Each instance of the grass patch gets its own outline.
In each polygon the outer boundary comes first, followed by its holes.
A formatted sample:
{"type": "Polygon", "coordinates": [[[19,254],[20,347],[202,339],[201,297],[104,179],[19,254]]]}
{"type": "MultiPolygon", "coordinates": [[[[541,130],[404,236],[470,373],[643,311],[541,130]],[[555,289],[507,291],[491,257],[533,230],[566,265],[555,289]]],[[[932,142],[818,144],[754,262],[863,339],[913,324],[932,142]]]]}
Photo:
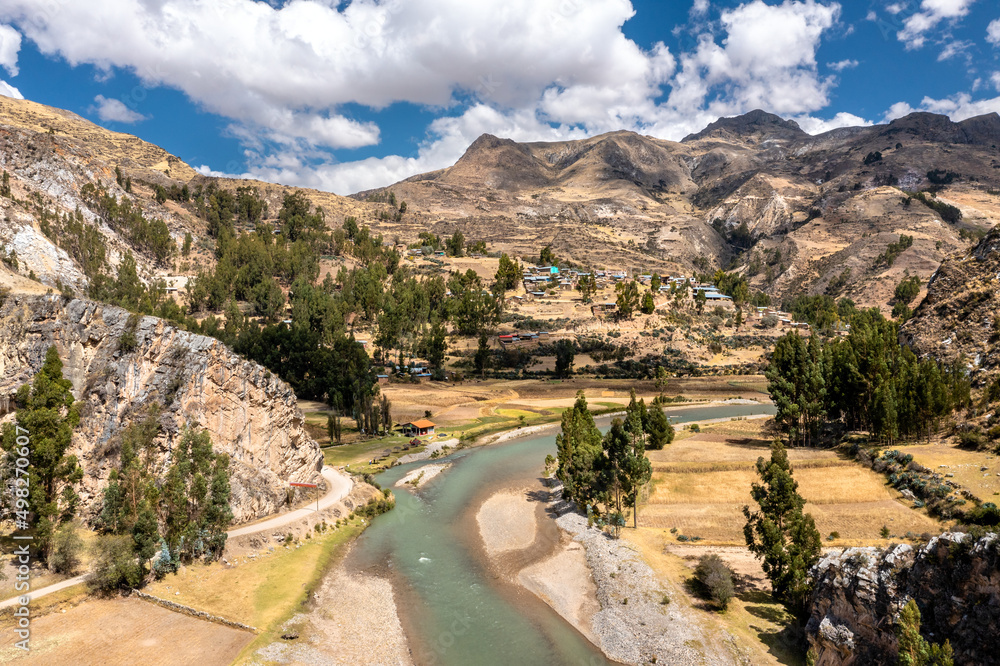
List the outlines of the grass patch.
{"type": "MultiPolygon", "coordinates": [[[[322,447],[325,464],[332,466],[339,466],[361,464],[366,463],[373,458],[380,456],[385,450],[405,446],[410,439],[402,436],[391,436],[389,437],[336,446],[322,447]]],[[[419,449],[398,452],[400,456],[409,453],[419,452],[419,449]]]]}
{"type": "Polygon", "coordinates": [[[274,551],[243,563],[242,557],[238,566],[228,567],[220,563],[188,566],[181,572],[170,575],[148,586],[145,591],[149,594],[255,627],[265,632],[283,622],[306,600],[308,593],[320,579],[334,556],[364,529],[358,519],[346,526],[315,538],[301,541],[301,547],[276,546],[274,551]]]}
{"type": "MultiPolygon", "coordinates": [[[[66,607],[74,605],[86,599],[88,595],[87,583],[80,583],[36,599],[32,599],[30,606],[31,617],[36,617],[59,611],[66,607]]],[[[0,628],[4,629],[11,628],[16,624],[13,614],[15,607],[0,610],[0,628]]]]}

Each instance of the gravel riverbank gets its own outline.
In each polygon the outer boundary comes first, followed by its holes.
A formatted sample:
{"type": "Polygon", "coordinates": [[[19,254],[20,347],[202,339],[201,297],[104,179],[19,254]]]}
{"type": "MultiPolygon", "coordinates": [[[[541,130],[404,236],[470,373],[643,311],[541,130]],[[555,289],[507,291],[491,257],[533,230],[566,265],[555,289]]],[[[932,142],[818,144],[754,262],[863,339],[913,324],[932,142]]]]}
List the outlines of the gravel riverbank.
{"type": "Polygon", "coordinates": [[[718,647],[718,642],[708,635],[690,607],[668,601],[684,594],[669,581],[659,578],[632,548],[628,542],[613,539],[597,528],[588,528],[586,518],[574,511],[569,503],[558,500],[552,507],[560,514],[555,522],[585,548],[587,564],[594,581],[600,609],[589,621],[597,645],[610,659],[627,664],[706,664],[711,666],[737,663],[730,651],[718,647]]]}

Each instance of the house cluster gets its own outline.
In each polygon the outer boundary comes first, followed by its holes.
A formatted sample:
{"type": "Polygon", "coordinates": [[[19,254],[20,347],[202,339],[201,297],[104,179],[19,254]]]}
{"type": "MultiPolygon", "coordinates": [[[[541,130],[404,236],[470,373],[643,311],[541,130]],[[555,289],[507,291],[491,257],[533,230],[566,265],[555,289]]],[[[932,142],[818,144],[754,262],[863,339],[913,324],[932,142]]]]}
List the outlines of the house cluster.
{"type": "Polygon", "coordinates": [[[502,347],[517,346],[536,345],[549,340],[550,334],[546,330],[533,333],[529,332],[516,332],[508,334],[501,334],[498,338],[502,347]]]}
{"type": "MultiPolygon", "coordinates": [[[[792,314],[770,307],[757,307],[755,311],[755,316],[758,321],[770,316],[778,317],[778,326],[781,328],[795,329],[807,335],[811,330],[810,324],[803,322],[794,321],[792,314]]],[[[848,325],[845,330],[850,330],[848,325]]]]}

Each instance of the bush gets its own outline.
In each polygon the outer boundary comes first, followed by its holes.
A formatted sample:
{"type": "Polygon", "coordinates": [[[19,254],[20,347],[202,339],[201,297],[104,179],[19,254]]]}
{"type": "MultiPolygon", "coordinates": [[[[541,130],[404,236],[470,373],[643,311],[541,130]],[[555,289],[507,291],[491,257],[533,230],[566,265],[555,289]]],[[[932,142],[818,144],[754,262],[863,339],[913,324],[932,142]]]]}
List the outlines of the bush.
{"type": "Polygon", "coordinates": [[[969,428],[961,431],[958,435],[958,444],[962,448],[977,450],[985,444],[985,438],[979,428],[969,428]]]}
{"type": "Polygon", "coordinates": [[[82,540],[72,525],[66,524],[57,530],[54,534],[51,541],[51,549],[48,559],[48,563],[51,569],[57,573],[69,574],[74,572],[81,563],[81,556],[84,544],[82,540]]]}
{"type": "Polygon", "coordinates": [[[722,609],[726,609],[735,592],[731,571],[718,555],[702,555],[695,570],[695,577],[706,595],[722,609]]]}
{"type": "Polygon", "coordinates": [[[118,590],[127,590],[140,586],[142,579],[142,572],[135,553],[131,535],[112,535],[101,537],[95,544],[93,572],[88,582],[93,590],[106,593],[118,590]]]}

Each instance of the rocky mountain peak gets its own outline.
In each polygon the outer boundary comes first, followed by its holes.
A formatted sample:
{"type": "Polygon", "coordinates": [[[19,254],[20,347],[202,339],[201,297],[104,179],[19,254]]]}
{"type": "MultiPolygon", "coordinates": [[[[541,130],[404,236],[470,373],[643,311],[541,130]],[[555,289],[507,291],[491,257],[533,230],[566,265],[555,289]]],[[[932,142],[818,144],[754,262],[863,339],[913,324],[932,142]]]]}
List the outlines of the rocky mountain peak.
{"type": "Polygon", "coordinates": [[[738,138],[743,139],[756,138],[761,140],[772,139],[786,139],[803,138],[809,136],[793,121],[783,119],[777,115],[757,109],[739,116],[722,118],[710,124],[700,132],[686,136],[681,142],[687,142],[709,138],[738,138]]]}

